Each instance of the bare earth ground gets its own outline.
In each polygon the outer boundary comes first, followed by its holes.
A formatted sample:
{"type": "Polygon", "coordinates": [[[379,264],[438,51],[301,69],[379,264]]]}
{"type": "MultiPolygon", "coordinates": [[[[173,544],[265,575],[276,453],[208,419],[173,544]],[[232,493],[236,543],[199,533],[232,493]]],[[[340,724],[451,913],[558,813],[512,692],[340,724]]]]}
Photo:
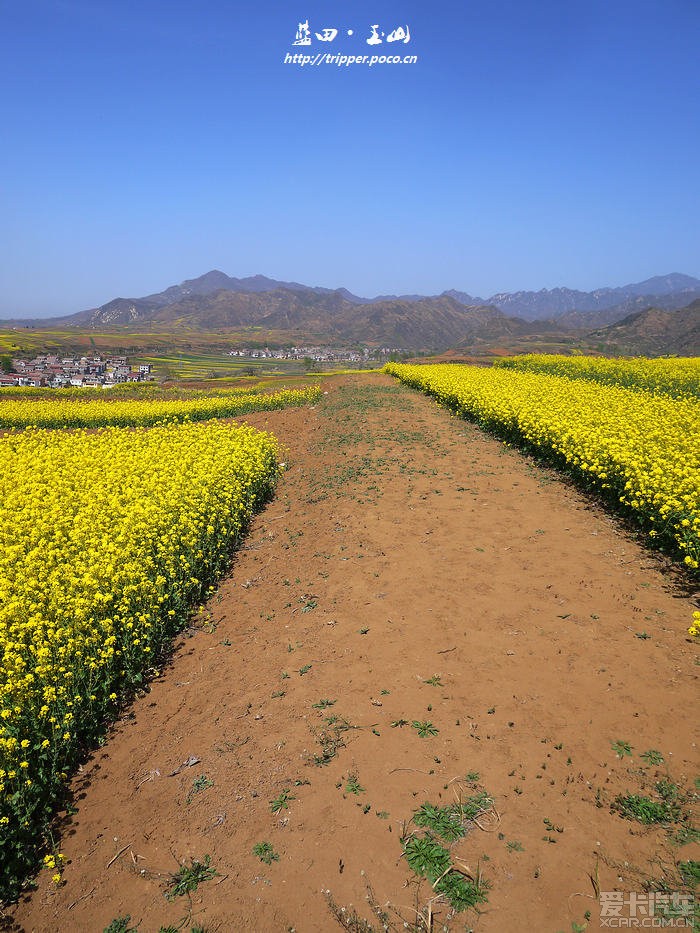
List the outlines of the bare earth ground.
{"type": "Polygon", "coordinates": [[[488,901],[481,909],[452,916],[434,901],[435,930],[567,932],[591,911],[590,930],[599,928],[592,875],[602,891],[641,891],[644,880],[664,878],[674,890],[674,860],[698,858],[698,845],[672,846],[668,832],[624,820],[609,808],[616,794],[641,793],[666,774],[691,789],[699,769],[695,734],[698,666],[686,633],[693,607],[662,560],[639,547],[618,523],[568,482],[383,375],[336,378],[316,408],[254,414],[245,420],[275,432],[289,452],[276,497],[255,519],[230,575],[208,608],[212,622],[179,642],[172,662],[125,714],[75,780],[78,812],[69,818],[60,847],[68,859],[63,885],[55,888],[44,871],[37,890],[13,909],[13,929],[32,931],[100,931],[118,916],[132,915],[131,925],[147,933],[169,924],[202,925],[209,931],[322,931],[340,928],[324,896],[380,927],[366,898],[369,883],[376,904],[389,905],[412,924],[432,898],[428,882],[419,884],[400,853],[402,825],[423,802],[452,803],[467,776],[493,796],[496,807],[453,848],[453,857],[489,882],[488,901]],[[165,900],[165,883],[178,864],[207,854],[219,874],[188,896],[165,900]],[[258,842],[270,841],[281,858],[265,866],[251,851],[258,842]],[[666,764],[651,768],[639,756],[648,749],[661,750],[666,764]],[[439,733],[421,738],[411,722],[430,720],[439,733]],[[342,732],[323,722],[331,713],[356,728],[342,732]],[[274,816],[269,804],[288,789],[289,805],[274,816]],[[633,756],[616,757],[611,742],[629,741],[633,756]],[[345,789],[352,773],[364,790],[356,796],[345,789]],[[213,785],[193,794],[193,782],[203,774],[213,785]],[[330,762],[316,766],[325,739],[330,762]],[[328,709],[313,708],[323,697],[335,701],[328,709]],[[192,755],[201,761],[175,772],[192,755]]]}

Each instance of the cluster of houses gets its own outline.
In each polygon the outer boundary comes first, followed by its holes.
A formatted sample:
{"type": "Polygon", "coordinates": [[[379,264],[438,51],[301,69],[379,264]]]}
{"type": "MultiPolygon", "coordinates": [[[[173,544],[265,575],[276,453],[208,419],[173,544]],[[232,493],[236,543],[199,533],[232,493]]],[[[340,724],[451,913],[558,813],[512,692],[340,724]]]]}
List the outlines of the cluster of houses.
{"type": "Polygon", "coordinates": [[[150,364],[131,366],[126,357],[120,356],[66,357],[50,354],[38,356],[31,360],[12,359],[13,372],[0,375],[0,388],[4,386],[25,386],[58,388],[71,386],[80,387],[90,386],[97,387],[108,387],[120,383],[145,381],[152,379],[150,364]]]}
{"type": "MultiPolygon", "coordinates": [[[[12,359],[12,372],[0,374],[0,387],[22,386],[60,388],[65,387],[109,387],[120,383],[150,381],[154,378],[150,364],[131,365],[126,356],[90,356],[72,357],[55,354],[41,354],[30,360],[12,359]]],[[[247,359],[311,360],[315,363],[326,362],[334,363],[339,362],[361,363],[405,355],[408,351],[402,348],[389,347],[352,349],[341,347],[312,347],[308,346],[277,349],[244,348],[231,350],[229,356],[247,359]]]]}
{"type": "Polygon", "coordinates": [[[231,350],[229,355],[249,359],[274,359],[297,360],[311,359],[315,362],[355,362],[359,363],[371,360],[381,360],[394,355],[399,355],[409,352],[402,348],[373,348],[363,347],[360,351],[342,347],[291,347],[279,349],[272,349],[246,348],[231,350]]]}

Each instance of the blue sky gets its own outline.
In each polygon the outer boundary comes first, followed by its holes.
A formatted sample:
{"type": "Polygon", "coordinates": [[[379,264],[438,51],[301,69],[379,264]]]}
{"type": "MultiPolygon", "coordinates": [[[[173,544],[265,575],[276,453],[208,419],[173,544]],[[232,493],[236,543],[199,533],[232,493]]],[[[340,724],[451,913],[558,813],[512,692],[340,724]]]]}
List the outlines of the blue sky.
{"type": "Polygon", "coordinates": [[[358,294],[435,293],[454,287],[485,298],[497,291],[565,286],[588,290],[677,271],[700,277],[700,71],[697,67],[700,9],[698,0],[500,0],[439,3],[309,0],[245,4],[212,0],[0,0],[0,317],[71,313],[119,296],[140,296],[216,268],[236,276],[260,274],[330,287],[345,286],[358,294]],[[284,63],[285,53],[414,54],[416,64],[301,67],[284,63]],[[298,22],[310,21],[312,47],[292,47],[298,22]],[[386,36],[399,25],[410,29],[410,42],[387,43],[386,36]],[[327,26],[340,30],[333,43],[318,42],[314,34],[327,26]],[[381,46],[366,45],[372,23],[386,34],[381,46]]]}

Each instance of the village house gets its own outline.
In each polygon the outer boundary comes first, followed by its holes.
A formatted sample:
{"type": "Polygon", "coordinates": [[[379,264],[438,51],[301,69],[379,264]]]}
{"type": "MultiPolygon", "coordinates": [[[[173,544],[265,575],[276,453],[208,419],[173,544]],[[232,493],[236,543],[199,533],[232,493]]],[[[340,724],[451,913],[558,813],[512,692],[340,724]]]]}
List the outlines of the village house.
{"type": "Polygon", "coordinates": [[[41,354],[30,360],[12,359],[13,372],[0,376],[0,387],[27,386],[57,388],[70,386],[75,387],[99,387],[128,382],[138,382],[152,378],[150,364],[141,364],[133,369],[125,356],[105,357],[100,356],[60,357],[56,354],[41,354]]]}

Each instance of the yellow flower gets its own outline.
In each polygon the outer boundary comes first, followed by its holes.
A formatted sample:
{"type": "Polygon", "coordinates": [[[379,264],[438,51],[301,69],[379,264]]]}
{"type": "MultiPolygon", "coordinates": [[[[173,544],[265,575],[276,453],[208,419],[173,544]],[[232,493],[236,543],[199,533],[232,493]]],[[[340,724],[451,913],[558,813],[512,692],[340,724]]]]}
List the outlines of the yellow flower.
{"type": "Polygon", "coordinates": [[[80,738],[89,733],[96,718],[112,714],[121,689],[139,680],[190,610],[229,565],[231,547],[237,542],[259,502],[272,491],[279,471],[276,438],[247,426],[211,420],[177,423],[187,417],[206,419],[312,401],[320,393],[314,388],[244,398],[241,392],[167,402],[69,401],[58,395],[55,401],[2,400],[0,427],[36,424],[74,427],[82,422],[100,430],[15,430],[0,435],[0,652],[0,818],[13,834],[34,819],[15,802],[28,787],[39,800],[52,782],[67,779],[80,738]],[[122,425],[144,424],[152,427],[99,427],[113,420],[122,425]],[[34,758],[27,750],[41,750],[34,758]]]}
{"type": "Polygon", "coordinates": [[[694,611],[693,614],[693,622],[687,632],[692,636],[700,636],[700,611],[694,611]]]}

